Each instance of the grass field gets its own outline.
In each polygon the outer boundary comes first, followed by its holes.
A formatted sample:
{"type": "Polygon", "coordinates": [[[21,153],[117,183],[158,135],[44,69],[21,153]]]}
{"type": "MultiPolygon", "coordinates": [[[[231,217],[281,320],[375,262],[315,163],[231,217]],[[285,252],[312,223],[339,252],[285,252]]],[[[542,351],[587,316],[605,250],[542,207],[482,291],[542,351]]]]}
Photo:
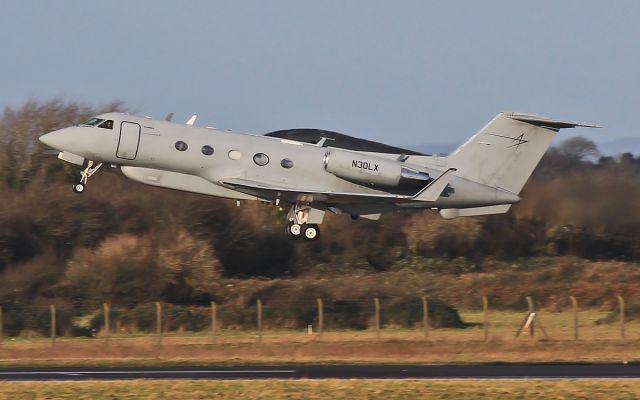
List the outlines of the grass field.
{"type": "MultiPolygon", "coordinates": [[[[160,345],[158,338],[152,335],[113,335],[108,343],[103,339],[59,338],[53,346],[48,338],[16,338],[5,340],[0,350],[0,366],[53,365],[65,366],[78,365],[187,365],[297,363],[465,363],[492,362],[631,362],[640,360],[640,321],[631,321],[625,325],[625,339],[621,338],[620,326],[616,323],[595,325],[595,321],[608,314],[597,311],[580,312],[580,340],[573,340],[573,321],[571,313],[540,313],[540,319],[549,338],[544,339],[538,327],[535,338],[524,335],[515,339],[515,332],[525,316],[518,312],[491,312],[490,317],[489,341],[484,341],[484,332],[481,326],[464,329],[432,329],[425,338],[423,329],[382,329],[379,340],[374,330],[325,332],[322,338],[302,331],[265,331],[259,344],[256,332],[242,331],[222,331],[213,336],[206,332],[199,333],[165,334],[160,345]]],[[[481,323],[482,315],[477,312],[462,312],[466,322],[481,323]]]]}
{"type": "Polygon", "coordinates": [[[331,399],[335,400],[350,399],[416,399],[420,398],[437,399],[565,399],[635,399],[640,397],[640,382],[632,380],[560,381],[542,381],[538,380],[524,381],[422,380],[322,380],[318,381],[304,380],[269,380],[265,381],[121,381],[99,382],[9,382],[0,384],[0,399],[20,400],[25,399],[105,399],[187,399],[191,400],[216,398],[220,400],[259,399],[331,399]]]}

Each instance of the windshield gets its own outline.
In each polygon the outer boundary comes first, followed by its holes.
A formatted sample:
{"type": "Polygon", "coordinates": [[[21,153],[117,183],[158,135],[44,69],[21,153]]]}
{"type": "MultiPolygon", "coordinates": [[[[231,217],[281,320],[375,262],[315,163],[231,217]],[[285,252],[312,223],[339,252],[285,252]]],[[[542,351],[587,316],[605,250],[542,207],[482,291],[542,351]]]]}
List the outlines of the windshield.
{"type": "Polygon", "coordinates": [[[87,121],[79,125],[95,126],[99,124],[105,120],[101,119],[93,117],[87,121]]]}
{"type": "Polygon", "coordinates": [[[113,120],[106,120],[97,126],[100,128],[109,129],[113,129],[113,120]]]}

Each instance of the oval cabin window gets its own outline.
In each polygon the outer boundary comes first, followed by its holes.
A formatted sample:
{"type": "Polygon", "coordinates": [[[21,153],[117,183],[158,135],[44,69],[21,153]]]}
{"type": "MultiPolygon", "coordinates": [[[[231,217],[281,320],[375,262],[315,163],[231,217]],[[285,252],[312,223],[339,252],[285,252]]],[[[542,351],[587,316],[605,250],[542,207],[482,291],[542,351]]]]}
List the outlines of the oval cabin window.
{"type": "Polygon", "coordinates": [[[256,153],[253,158],[253,159],[256,164],[260,166],[264,166],[268,164],[269,162],[269,158],[266,154],[262,153],[256,153]]]}
{"type": "Polygon", "coordinates": [[[208,145],[204,145],[201,150],[203,155],[209,156],[213,154],[214,153],[214,149],[210,146],[208,145]]]}

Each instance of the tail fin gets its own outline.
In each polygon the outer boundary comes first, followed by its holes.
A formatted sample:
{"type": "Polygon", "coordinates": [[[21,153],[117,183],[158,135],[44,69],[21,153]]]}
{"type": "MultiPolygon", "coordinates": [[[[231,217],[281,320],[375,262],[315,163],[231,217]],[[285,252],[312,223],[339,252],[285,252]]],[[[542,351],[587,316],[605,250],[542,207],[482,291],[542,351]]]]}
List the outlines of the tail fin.
{"type": "Polygon", "coordinates": [[[499,114],[483,128],[447,158],[447,167],[458,169],[456,175],[478,183],[506,190],[515,194],[519,193],[546,151],[558,130],[563,128],[586,127],[599,127],[594,125],[590,125],[554,120],[534,115],[509,112],[504,112],[499,114]]]}

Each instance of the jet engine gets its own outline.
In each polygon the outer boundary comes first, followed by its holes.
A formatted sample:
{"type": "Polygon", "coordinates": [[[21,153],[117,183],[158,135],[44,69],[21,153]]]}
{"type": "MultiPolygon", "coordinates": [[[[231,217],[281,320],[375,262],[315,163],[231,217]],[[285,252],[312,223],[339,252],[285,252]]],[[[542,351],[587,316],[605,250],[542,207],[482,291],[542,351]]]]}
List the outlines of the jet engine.
{"type": "Polygon", "coordinates": [[[408,188],[423,188],[431,179],[429,174],[406,166],[401,162],[396,160],[383,158],[356,152],[334,149],[330,149],[326,153],[323,159],[323,165],[326,171],[338,177],[360,185],[371,186],[393,187],[408,188]]]}

